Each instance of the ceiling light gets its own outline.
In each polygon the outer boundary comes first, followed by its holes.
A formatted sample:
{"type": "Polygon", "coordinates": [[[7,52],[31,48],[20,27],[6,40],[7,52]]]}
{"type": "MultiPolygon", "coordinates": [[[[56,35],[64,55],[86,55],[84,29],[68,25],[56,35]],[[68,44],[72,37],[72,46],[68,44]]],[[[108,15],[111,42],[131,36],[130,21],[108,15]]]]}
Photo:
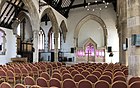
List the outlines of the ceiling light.
{"type": "Polygon", "coordinates": [[[97,0],[95,1],[97,4],[97,0]]]}
{"type": "Polygon", "coordinates": [[[91,9],[87,8],[88,11],[91,9]]]}
{"type": "Polygon", "coordinates": [[[86,9],[88,6],[85,6],[86,9]]]}
{"type": "Polygon", "coordinates": [[[104,7],[107,8],[107,6],[104,7]]]}
{"type": "Polygon", "coordinates": [[[92,9],[92,11],[95,11],[95,9],[92,9]]]}
{"type": "Polygon", "coordinates": [[[105,0],[103,0],[103,3],[105,3],[105,0]]]}
{"type": "Polygon", "coordinates": [[[108,2],[105,4],[109,5],[109,2],[108,2]]]}

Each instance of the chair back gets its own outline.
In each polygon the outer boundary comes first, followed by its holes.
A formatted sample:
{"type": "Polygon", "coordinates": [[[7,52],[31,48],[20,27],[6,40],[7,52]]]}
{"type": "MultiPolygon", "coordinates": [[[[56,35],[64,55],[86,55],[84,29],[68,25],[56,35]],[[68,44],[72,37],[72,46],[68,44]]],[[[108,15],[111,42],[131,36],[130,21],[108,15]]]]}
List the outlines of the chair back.
{"type": "Polygon", "coordinates": [[[95,83],[94,88],[110,88],[110,84],[107,82],[103,80],[99,80],[95,83]]]}
{"type": "Polygon", "coordinates": [[[128,82],[129,85],[134,82],[136,81],[140,81],[140,77],[133,77],[129,79],[128,82]]]}
{"type": "Polygon", "coordinates": [[[78,88],[93,88],[92,85],[92,83],[88,80],[81,80],[78,84],[78,88]]]}
{"type": "Polygon", "coordinates": [[[62,84],[62,88],[77,88],[76,83],[71,79],[65,79],[62,84]]]}
{"type": "Polygon", "coordinates": [[[49,82],[49,86],[51,87],[55,87],[62,88],[61,85],[61,84],[60,80],[59,80],[55,78],[51,78],[49,82]]]}
{"type": "Polygon", "coordinates": [[[62,75],[62,80],[68,79],[72,79],[74,78],[70,75],[72,74],[64,73],[66,74],[62,75]]]}
{"type": "Polygon", "coordinates": [[[42,72],[40,75],[40,77],[42,77],[46,79],[48,82],[50,79],[50,75],[46,72],[42,72]]]}
{"type": "Polygon", "coordinates": [[[128,86],[126,82],[122,81],[115,81],[111,86],[111,88],[128,88],[128,86]]]}
{"type": "Polygon", "coordinates": [[[10,84],[6,82],[2,82],[0,85],[0,88],[12,88],[10,84]]]}
{"type": "Polygon", "coordinates": [[[86,78],[84,76],[80,74],[76,74],[73,79],[74,79],[75,82],[80,82],[78,81],[82,80],[86,78]]]}
{"type": "Polygon", "coordinates": [[[132,83],[129,85],[129,88],[140,88],[140,82],[138,81],[136,81],[132,83]]]}
{"type": "Polygon", "coordinates": [[[41,87],[49,87],[49,86],[46,79],[42,77],[38,77],[36,80],[36,84],[41,87]]]}
{"type": "Polygon", "coordinates": [[[26,76],[24,79],[24,84],[27,85],[35,85],[36,83],[34,79],[30,76],[26,76]]]}
{"type": "Polygon", "coordinates": [[[85,78],[93,83],[97,82],[98,81],[98,77],[92,74],[89,75],[85,78]]]}
{"type": "Polygon", "coordinates": [[[16,88],[26,88],[26,86],[22,84],[18,83],[20,84],[17,84],[13,87],[16,88]]]}

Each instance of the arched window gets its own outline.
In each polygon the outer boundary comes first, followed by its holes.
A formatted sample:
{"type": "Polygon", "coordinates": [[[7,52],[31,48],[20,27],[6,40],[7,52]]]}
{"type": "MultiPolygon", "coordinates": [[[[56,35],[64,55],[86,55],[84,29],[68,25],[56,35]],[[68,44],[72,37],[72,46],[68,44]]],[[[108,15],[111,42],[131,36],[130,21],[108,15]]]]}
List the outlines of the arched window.
{"type": "MultiPolygon", "coordinates": [[[[48,36],[49,38],[49,42],[48,40],[49,44],[49,48],[50,50],[54,50],[55,48],[55,41],[54,32],[52,30],[51,28],[48,35],[50,36],[48,36]]],[[[61,47],[61,33],[59,31],[58,36],[58,49],[62,48],[61,47]]]]}
{"type": "Polygon", "coordinates": [[[21,31],[21,24],[19,24],[17,28],[17,35],[20,36],[21,34],[20,35],[21,31]]]}
{"type": "Polygon", "coordinates": [[[39,49],[40,50],[44,50],[45,39],[45,35],[43,29],[40,29],[39,34],[39,47],[38,45],[39,49]]]}

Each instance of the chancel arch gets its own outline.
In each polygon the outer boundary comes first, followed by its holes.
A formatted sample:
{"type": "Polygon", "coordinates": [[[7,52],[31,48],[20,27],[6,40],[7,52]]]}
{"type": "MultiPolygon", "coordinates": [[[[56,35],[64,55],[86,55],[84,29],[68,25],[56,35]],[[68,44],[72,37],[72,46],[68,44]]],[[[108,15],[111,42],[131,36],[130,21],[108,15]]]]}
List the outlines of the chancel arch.
{"type": "Polygon", "coordinates": [[[79,33],[81,29],[82,25],[84,25],[87,21],[92,20],[97,21],[95,22],[99,23],[103,30],[104,38],[104,47],[108,46],[107,45],[107,31],[106,26],[103,20],[99,17],[95,15],[91,14],[90,14],[86,16],[77,24],[75,31],[74,29],[74,35],[75,47],[78,47],[78,41],[79,33]]]}
{"type": "Polygon", "coordinates": [[[76,49],[76,53],[79,53],[79,51],[82,55],[82,57],[78,55],[77,58],[78,63],[79,61],[83,61],[104,62],[105,56],[105,52],[107,44],[107,31],[106,26],[102,19],[95,15],[90,14],[90,15],[85,16],[78,24],[76,27],[75,31],[74,32],[75,45],[76,49]]]}

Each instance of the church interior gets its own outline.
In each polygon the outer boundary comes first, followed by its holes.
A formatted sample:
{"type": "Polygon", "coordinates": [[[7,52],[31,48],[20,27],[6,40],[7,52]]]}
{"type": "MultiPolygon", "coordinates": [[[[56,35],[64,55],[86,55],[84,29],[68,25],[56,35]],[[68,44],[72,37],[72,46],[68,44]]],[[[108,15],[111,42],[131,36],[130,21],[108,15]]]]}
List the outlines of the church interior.
{"type": "Polygon", "coordinates": [[[140,84],[140,71],[139,69],[140,65],[140,33],[139,29],[140,25],[140,1],[138,0],[0,0],[0,88],[119,88],[139,88],[140,84]]]}

